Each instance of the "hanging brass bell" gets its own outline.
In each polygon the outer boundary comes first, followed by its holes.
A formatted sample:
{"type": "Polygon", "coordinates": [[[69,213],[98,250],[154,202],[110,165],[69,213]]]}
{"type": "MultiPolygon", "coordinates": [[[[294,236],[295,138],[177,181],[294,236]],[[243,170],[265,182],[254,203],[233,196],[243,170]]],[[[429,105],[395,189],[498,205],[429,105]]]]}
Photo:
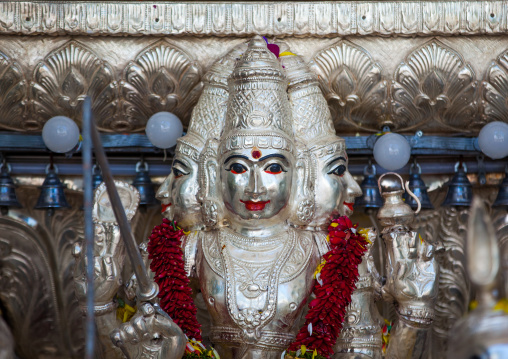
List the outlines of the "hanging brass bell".
{"type": "MultiPolygon", "coordinates": [[[[102,175],[102,173],[99,166],[98,165],[94,165],[92,169],[92,187],[93,191],[104,181],[102,175]]],[[[81,205],[80,210],[84,210],[84,206],[82,206],[81,205]]]]}
{"type": "MultiPolygon", "coordinates": [[[[413,163],[410,168],[410,177],[408,183],[409,190],[416,196],[421,204],[421,209],[434,209],[427,192],[427,188],[424,182],[421,177],[421,168],[419,164],[413,163]]],[[[417,209],[418,205],[415,199],[406,191],[403,196],[405,203],[409,205],[413,209],[417,209]]]]}
{"type": "Polygon", "coordinates": [[[147,162],[138,162],[136,165],[136,170],[137,174],[133,182],[133,186],[139,191],[140,196],[140,200],[139,204],[145,206],[156,205],[160,202],[156,199],[154,185],[151,180],[148,174],[149,169],[147,162]],[[140,167],[143,166],[143,168],[140,167]]]}
{"type": "Polygon", "coordinates": [[[11,170],[9,164],[4,163],[0,165],[0,206],[2,214],[6,214],[9,207],[14,207],[18,208],[22,207],[17,198],[15,190],[16,186],[13,181],[9,174],[11,170]]]}
{"type": "Polygon", "coordinates": [[[58,172],[56,165],[52,168],[48,165],[46,172],[47,174],[45,179],[41,188],[41,192],[36,205],[34,208],[37,209],[52,209],[50,210],[65,208],[70,208],[65,196],[64,187],[57,174],[58,172]]]}
{"type": "Polygon", "coordinates": [[[507,165],[505,172],[505,177],[500,186],[499,185],[499,190],[496,199],[491,207],[495,208],[504,207],[508,207],[508,167],[507,165]]]}
{"type": "Polygon", "coordinates": [[[93,166],[92,187],[94,191],[103,181],[102,173],[100,169],[97,165],[95,165],[93,166]]]}
{"type": "Polygon", "coordinates": [[[364,168],[364,178],[360,186],[362,190],[362,194],[355,202],[354,207],[359,208],[371,208],[375,209],[379,208],[383,205],[383,201],[379,190],[376,175],[376,169],[374,165],[370,164],[364,168]]]}
{"type": "Polygon", "coordinates": [[[472,189],[472,185],[467,177],[466,173],[467,169],[463,162],[461,167],[459,162],[455,166],[455,174],[451,181],[448,184],[448,191],[445,199],[441,206],[464,206],[468,207],[471,205],[473,193],[472,189]]]}

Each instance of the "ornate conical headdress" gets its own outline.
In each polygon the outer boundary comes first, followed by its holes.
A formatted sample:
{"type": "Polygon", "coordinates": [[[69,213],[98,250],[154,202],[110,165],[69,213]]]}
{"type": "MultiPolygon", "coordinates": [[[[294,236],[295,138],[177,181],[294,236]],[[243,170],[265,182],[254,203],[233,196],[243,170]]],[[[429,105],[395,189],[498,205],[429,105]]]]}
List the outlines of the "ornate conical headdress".
{"type": "Polygon", "coordinates": [[[266,43],[260,36],[256,36],[250,42],[247,50],[237,63],[229,80],[229,98],[225,124],[219,151],[221,155],[228,151],[244,148],[275,148],[293,153],[294,149],[293,141],[294,135],[292,125],[291,111],[287,95],[287,81],[282,68],[273,53],[268,50],[266,43]]]}
{"type": "Polygon", "coordinates": [[[287,55],[280,58],[281,63],[286,71],[286,75],[289,81],[288,92],[293,118],[293,125],[297,142],[299,146],[299,161],[302,165],[302,174],[297,178],[298,196],[299,200],[295,212],[295,216],[291,220],[293,224],[302,225],[312,224],[315,219],[316,213],[315,201],[316,165],[315,157],[322,157],[330,153],[334,153],[339,150],[345,150],[345,141],[336,135],[327,102],[318,84],[316,76],[310,69],[300,56],[294,55],[287,55]]]}
{"type": "Polygon", "coordinates": [[[314,153],[321,156],[332,151],[336,151],[340,147],[345,148],[345,141],[336,135],[328,105],[319,86],[316,76],[310,69],[300,56],[294,55],[281,57],[281,62],[285,69],[287,77],[289,81],[288,94],[291,105],[293,117],[293,123],[296,139],[304,144],[314,153]]]}
{"type": "Polygon", "coordinates": [[[221,58],[213,64],[208,72],[203,76],[204,87],[203,91],[193,111],[189,125],[187,135],[179,139],[176,151],[180,152],[188,156],[197,161],[201,152],[208,138],[219,138],[221,132],[224,124],[227,107],[227,102],[229,95],[227,81],[233,70],[237,59],[241,57],[242,53],[248,48],[246,43],[237,46],[231,50],[228,54],[221,58]]]}

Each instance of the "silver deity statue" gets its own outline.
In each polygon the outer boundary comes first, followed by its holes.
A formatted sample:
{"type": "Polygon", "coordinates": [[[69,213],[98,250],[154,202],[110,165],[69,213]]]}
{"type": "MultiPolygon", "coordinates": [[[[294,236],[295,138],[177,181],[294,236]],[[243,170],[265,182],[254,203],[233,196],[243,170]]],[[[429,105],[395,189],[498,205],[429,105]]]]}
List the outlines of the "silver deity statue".
{"type": "Polygon", "coordinates": [[[295,156],[295,148],[290,106],[287,95],[287,81],[283,70],[276,58],[268,49],[263,39],[256,37],[251,41],[247,50],[237,63],[228,84],[230,94],[224,129],[217,148],[217,163],[206,168],[217,180],[221,200],[224,204],[224,217],[230,228],[222,228],[203,233],[197,251],[186,255],[196,255],[196,272],[212,321],[210,338],[222,358],[278,358],[294,339],[303,307],[312,289],[314,272],[320,256],[310,233],[300,232],[289,227],[288,222],[294,190],[293,183],[295,156]]]}
{"type": "MultiPolygon", "coordinates": [[[[331,219],[339,215],[351,215],[354,198],[362,193],[349,172],[345,141],[335,134],[328,107],[315,76],[301,58],[286,50],[279,59],[268,50],[265,40],[256,36],[248,45],[239,45],[213,66],[205,77],[204,92],[194,110],[187,135],[178,141],[172,172],[158,191],[166,217],[177,220],[182,228],[192,231],[182,239],[186,274],[192,278],[191,284],[198,294],[195,299],[205,341],[210,341],[222,358],[279,358],[295,338],[315,281],[314,272],[329,248],[326,229],[331,219]]],[[[381,319],[374,301],[382,296],[398,305],[401,324],[395,325],[388,357],[413,357],[424,352],[421,339],[410,341],[419,348],[411,355],[403,338],[424,338],[430,322],[421,320],[420,314],[428,308],[431,313],[432,297],[398,290],[405,286],[420,286],[424,279],[434,289],[436,272],[431,249],[424,243],[415,243],[416,234],[396,221],[383,231],[389,254],[388,283],[383,287],[370,255],[371,243],[359,268],[360,278],[346,317],[344,329],[335,347],[337,358],[379,358],[381,354],[381,319]],[[392,269],[410,267],[412,276],[400,275],[392,269]],[[412,250],[400,252],[396,249],[406,246],[412,250]],[[418,308],[414,316],[407,308],[418,308]],[[423,255],[412,256],[415,250],[423,255]]],[[[158,358],[177,358],[186,339],[169,318],[158,312],[160,308],[154,303],[139,303],[138,313],[127,323],[101,326],[98,331],[105,337],[109,335],[127,357],[141,358],[149,354],[158,358]]],[[[113,303],[113,289],[105,303],[113,303]]],[[[371,231],[369,237],[372,243],[377,235],[371,231]]],[[[107,280],[99,276],[97,286],[107,280]]],[[[119,355],[112,350],[106,356],[119,355]]],[[[116,263],[123,261],[119,253],[116,263]]]]}

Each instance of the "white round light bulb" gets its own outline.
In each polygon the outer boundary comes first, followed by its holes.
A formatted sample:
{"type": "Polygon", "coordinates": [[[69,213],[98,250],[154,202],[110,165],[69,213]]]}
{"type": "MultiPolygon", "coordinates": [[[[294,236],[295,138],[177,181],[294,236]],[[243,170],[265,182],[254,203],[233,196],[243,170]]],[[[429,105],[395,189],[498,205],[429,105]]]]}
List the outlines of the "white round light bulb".
{"type": "Polygon", "coordinates": [[[78,143],[80,134],[79,129],[75,122],[71,119],[64,116],[55,116],[46,122],[43,128],[42,135],[43,141],[47,148],[54,152],[61,153],[66,153],[74,149],[78,143]]]}
{"type": "Polygon", "coordinates": [[[374,157],[377,163],[386,170],[393,171],[397,170],[403,167],[408,163],[411,153],[411,147],[407,140],[401,135],[394,133],[387,133],[379,138],[375,143],[373,151],[374,157]]]}
{"type": "Polygon", "coordinates": [[[487,156],[493,159],[500,159],[508,156],[508,124],[499,121],[495,121],[487,124],[482,129],[479,134],[478,139],[478,144],[482,152],[487,156]]]}
{"type": "Polygon", "coordinates": [[[182,136],[183,130],[183,126],[179,118],[171,112],[159,112],[151,116],[146,125],[146,134],[151,143],[158,148],[165,149],[175,146],[178,138],[182,136]]]}

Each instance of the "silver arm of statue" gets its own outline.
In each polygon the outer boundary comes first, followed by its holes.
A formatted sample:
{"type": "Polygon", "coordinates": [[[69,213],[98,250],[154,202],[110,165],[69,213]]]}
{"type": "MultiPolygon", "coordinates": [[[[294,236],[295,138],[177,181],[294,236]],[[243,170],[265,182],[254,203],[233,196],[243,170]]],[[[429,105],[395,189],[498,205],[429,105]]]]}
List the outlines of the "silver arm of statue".
{"type": "MultiPolygon", "coordinates": [[[[151,353],[150,357],[180,358],[185,350],[186,338],[178,326],[161,310],[150,302],[158,296],[158,286],[149,277],[130,227],[130,222],[139,204],[139,193],[131,186],[125,183],[114,181],[101,141],[99,133],[93,121],[91,101],[87,98],[83,107],[84,135],[88,141],[92,140],[96,156],[106,181],[98,187],[95,193],[93,211],[96,233],[103,230],[103,238],[97,237],[93,244],[94,248],[95,273],[93,286],[94,292],[96,322],[102,333],[111,329],[111,340],[127,358],[142,358],[151,353]],[[113,298],[121,284],[121,273],[126,253],[129,257],[138,282],[137,298],[139,311],[129,322],[117,328],[115,305],[113,298]],[[139,335],[135,340],[132,335],[139,335]]],[[[84,278],[79,269],[84,267],[78,263],[76,275],[77,296],[81,299],[86,298],[87,289],[84,278]]],[[[85,200],[85,213],[90,213],[91,202],[85,200]]],[[[119,351],[110,350],[111,356],[105,356],[116,358],[119,351]]],[[[90,157],[91,146],[88,142],[86,156],[90,157]]],[[[76,256],[83,259],[78,247],[75,251],[76,256]]],[[[91,181],[86,181],[85,186],[89,192],[91,181]]]]}
{"type": "Polygon", "coordinates": [[[432,245],[420,237],[417,232],[411,231],[402,225],[397,225],[383,229],[383,238],[385,242],[388,257],[387,268],[387,281],[383,289],[383,295],[385,299],[394,302],[398,317],[392,329],[386,354],[386,358],[424,358],[428,357],[430,333],[430,329],[434,316],[434,309],[437,296],[437,290],[439,270],[434,255],[434,249],[432,245]]]}
{"type": "MultiPolygon", "coordinates": [[[[100,350],[106,358],[122,358],[121,352],[113,346],[109,338],[109,333],[120,324],[116,317],[116,311],[117,305],[114,299],[122,283],[121,274],[125,258],[125,247],[121,241],[118,227],[112,223],[94,223],[94,255],[93,259],[94,269],[94,310],[95,320],[98,332],[97,334],[100,344],[100,350]]],[[[77,297],[83,312],[86,312],[86,296],[87,290],[85,273],[86,267],[85,251],[81,250],[81,245],[77,244],[74,249],[73,253],[77,260],[74,276],[77,297]]]]}
{"type": "Polygon", "coordinates": [[[129,322],[123,324],[111,333],[111,339],[114,344],[121,349],[127,359],[145,358],[162,359],[180,359],[184,353],[187,341],[185,336],[182,331],[160,307],[156,304],[151,304],[147,302],[139,304],[137,312],[129,322]]]}

